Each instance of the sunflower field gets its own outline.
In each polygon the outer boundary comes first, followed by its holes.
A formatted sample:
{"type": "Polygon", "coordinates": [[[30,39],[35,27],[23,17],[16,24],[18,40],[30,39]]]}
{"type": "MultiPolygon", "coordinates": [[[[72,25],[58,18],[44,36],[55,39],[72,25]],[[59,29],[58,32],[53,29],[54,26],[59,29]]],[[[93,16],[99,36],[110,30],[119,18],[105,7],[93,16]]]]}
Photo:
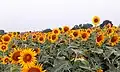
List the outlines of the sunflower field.
{"type": "Polygon", "coordinates": [[[73,29],[68,26],[64,26],[60,28],[56,28],[51,30],[52,31],[44,32],[40,31],[30,32],[32,31],[24,32],[11,32],[5,33],[0,35],[0,72],[120,72],[120,27],[118,26],[111,26],[108,24],[101,28],[99,25],[100,19],[98,16],[94,16],[92,20],[92,21],[95,26],[94,27],[86,28],[78,27],[74,29],[73,29]]]}

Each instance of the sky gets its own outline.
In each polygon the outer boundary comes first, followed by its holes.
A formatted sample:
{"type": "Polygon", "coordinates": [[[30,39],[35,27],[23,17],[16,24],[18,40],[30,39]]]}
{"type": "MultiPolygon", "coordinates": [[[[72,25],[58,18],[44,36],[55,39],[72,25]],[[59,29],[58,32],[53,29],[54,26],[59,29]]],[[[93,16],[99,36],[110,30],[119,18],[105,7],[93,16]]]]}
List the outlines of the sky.
{"type": "Polygon", "coordinates": [[[6,32],[15,31],[21,31],[19,32],[28,31],[39,31],[43,30],[47,28],[52,28],[61,27],[67,25],[71,27],[72,27],[77,24],[92,23],[91,21],[92,17],[96,15],[100,17],[101,21],[101,23],[105,20],[111,20],[115,26],[120,24],[120,1],[118,0],[0,0],[0,29],[2,29],[6,31],[6,32]]]}

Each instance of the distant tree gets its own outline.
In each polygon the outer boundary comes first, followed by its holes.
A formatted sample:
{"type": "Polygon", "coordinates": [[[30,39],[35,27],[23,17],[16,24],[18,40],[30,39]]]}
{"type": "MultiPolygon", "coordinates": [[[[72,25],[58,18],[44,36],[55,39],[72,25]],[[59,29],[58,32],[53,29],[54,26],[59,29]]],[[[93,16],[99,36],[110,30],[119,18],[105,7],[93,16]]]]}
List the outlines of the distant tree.
{"type": "Polygon", "coordinates": [[[46,29],[42,31],[43,33],[52,32],[52,30],[50,29],[46,29]]]}
{"type": "Polygon", "coordinates": [[[83,24],[82,28],[85,29],[93,27],[93,25],[91,24],[83,24]]]}
{"type": "Polygon", "coordinates": [[[4,30],[0,30],[0,35],[5,34],[5,31],[4,30]]]}
{"type": "Polygon", "coordinates": [[[105,25],[110,24],[112,25],[110,26],[113,26],[112,21],[108,20],[107,20],[103,21],[103,22],[100,26],[100,28],[103,28],[105,25]]]}
{"type": "Polygon", "coordinates": [[[74,30],[79,29],[79,27],[80,26],[76,25],[71,29],[74,30]]]}

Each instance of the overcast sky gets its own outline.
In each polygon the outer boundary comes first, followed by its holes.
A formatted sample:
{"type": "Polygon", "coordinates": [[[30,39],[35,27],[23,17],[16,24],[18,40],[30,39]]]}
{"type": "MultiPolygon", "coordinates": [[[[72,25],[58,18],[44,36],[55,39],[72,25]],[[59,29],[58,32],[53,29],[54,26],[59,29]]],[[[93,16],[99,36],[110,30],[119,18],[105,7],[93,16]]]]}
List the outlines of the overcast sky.
{"type": "Polygon", "coordinates": [[[115,25],[119,25],[120,23],[120,1],[118,0],[0,0],[0,29],[4,29],[6,31],[25,31],[32,30],[30,31],[36,30],[34,31],[41,30],[48,28],[52,28],[59,27],[66,25],[73,26],[76,24],[85,23],[91,23],[91,20],[92,16],[96,15],[100,17],[101,18],[101,22],[106,19],[111,20],[114,24],[115,25]]]}

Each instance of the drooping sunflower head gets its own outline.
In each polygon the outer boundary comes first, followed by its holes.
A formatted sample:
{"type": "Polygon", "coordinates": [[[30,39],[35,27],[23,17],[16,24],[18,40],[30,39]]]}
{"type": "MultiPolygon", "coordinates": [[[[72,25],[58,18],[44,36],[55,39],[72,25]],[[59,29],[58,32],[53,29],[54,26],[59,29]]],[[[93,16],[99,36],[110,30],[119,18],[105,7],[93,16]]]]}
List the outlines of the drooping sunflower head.
{"type": "Polygon", "coordinates": [[[63,32],[68,32],[70,29],[70,27],[68,26],[64,26],[62,29],[63,32]]]}
{"type": "Polygon", "coordinates": [[[20,53],[22,50],[23,49],[15,48],[14,47],[14,51],[10,53],[10,57],[12,61],[10,62],[13,64],[18,64],[19,62],[20,53]]]}
{"type": "Polygon", "coordinates": [[[82,40],[83,41],[87,41],[90,35],[88,32],[84,31],[82,31],[81,34],[81,36],[80,36],[82,40]]]}
{"type": "Polygon", "coordinates": [[[95,16],[92,18],[92,22],[95,26],[100,23],[100,18],[97,16],[95,16]]]}
{"type": "Polygon", "coordinates": [[[8,56],[4,56],[6,57],[2,58],[2,64],[6,64],[10,63],[10,58],[8,56]]]}
{"type": "Polygon", "coordinates": [[[21,53],[20,51],[19,63],[23,66],[21,67],[29,67],[35,64],[36,62],[36,57],[34,56],[38,55],[30,48],[28,48],[24,49],[21,53]]]}
{"type": "Polygon", "coordinates": [[[52,32],[54,34],[59,35],[60,33],[60,32],[59,28],[55,28],[57,29],[53,29],[52,32]]]}
{"type": "Polygon", "coordinates": [[[52,34],[51,37],[50,41],[53,43],[57,41],[58,39],[58,35],[54,34],[52,34]]]}
{"type": "Polygon", "coordinates": [[[40,52],[40,48],[35,48],[34,50],[38,55],[40,52]]]}
{"type": "Polygon", "coordinates": [[[6,52],[8,49],[8,45],[6,44],[1,44],[0,47],[0,49],[2,52],[6,52]]]}
{"type": "Polygon", "coordinates": [[[109,43],[112,45],[110,46],[115,46],[119,41],[119,37],[117,33],[113,35],[109,41],[109,43]]]}
{"type": "Polygon", "coordinates": [[[11,41],[11,37],[7,34],[6,34],[2,36],[2,41],[6,43],[9,43],[11,41]]]}
{"type": "Polygon", "coordinates": [[[29,68],[22,68],[21,72],[46,72],[46,70],[43,70],[42,65],[33,65],[29,68]]]}
{"type": "Polygon", "coordinates": [[[98,36],[97,34],[96,40],[96,44],[99,46],[101,46],[104,41],[105,36],[103,35],[105,34],[99,34],[98,36]]]}

